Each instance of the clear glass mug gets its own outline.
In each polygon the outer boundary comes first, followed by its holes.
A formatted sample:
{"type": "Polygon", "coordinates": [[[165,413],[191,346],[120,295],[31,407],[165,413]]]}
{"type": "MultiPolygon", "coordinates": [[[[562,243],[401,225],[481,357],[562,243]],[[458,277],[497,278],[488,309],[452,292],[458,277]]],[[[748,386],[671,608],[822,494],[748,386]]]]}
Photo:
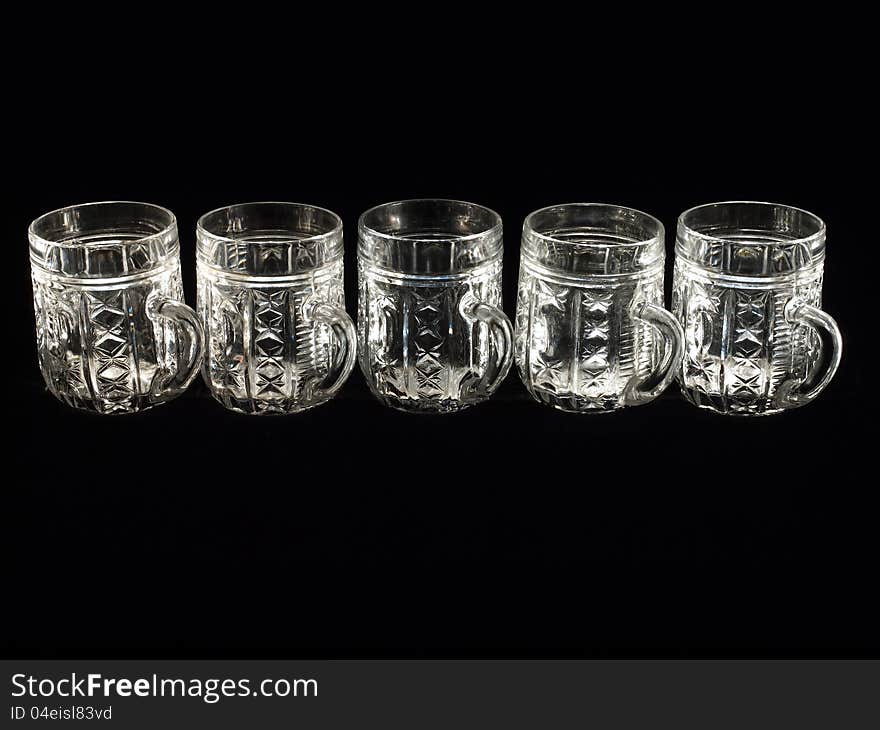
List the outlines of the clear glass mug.
{"type": "Polygon", "coordinates": [[[815,399],[833,378],[841,359],[842,339],[835,321],[820,309],[826,232],[823,220],[808,212],[785,205],[759,202],[724,202],[698,206],[682,213],[678,221],[673,297],[673,309],[685,329],[685,353],[679,378],[684,397],[693,404],[720,413],[740,415],[766,415],[803,405],[815,399]]]}
{"type": "Polygon", "coordinates": [[[345,311],[343,283],[343,223],[335,213],[315,206],[283,202],[256,202],[223,207],[203,215],[197,223],[197,258],[198,310],[205,327],[206,347],[203,376],[214,397],[230,410],[251,414],[281,414],[301,411],[321,404],[333,397],[349,376],[356,358],[356,332],[352,321],[345,311]]]}
{"type": "Polygon", "coordinates": [[[374,395],[386,405],[409,412],[455,412],[491,397],[510,369],[512,332],[510,322],[501,309],[502,223],[499,215],[487,208],[462,201],[424,199],[388,203],[368,210],[359,219],[358,275],[359,279],[359,355],[361,368],[374,395]]]}
{"type": "Polygon", "coordinates": [[[113,201],[74,205],[44,214],[30,224],[29,239],[39,364],[48,388],[60,400],[76,408],[107,414],[133,413],[178,397],[187,388],[201,365],[203,341],[201,327],[195,312],[184,304],[180,272],[178,229],[173,213],[161,207],[145,203],[113,201]]]}
{"type": "Polygon", "coordinates": [[[664,259],[664,227],[658,219],[639,211],[615,205],[581,203],[552,206],[533,212],[524,220],[515,332],[516,361],[522,381],[536,400],[561,410],[580,413],[609,412],[626,406],[643,404],[657,397],[671,382],[681,361],[683,334],[674,316],[663,307],[664,259]]]}

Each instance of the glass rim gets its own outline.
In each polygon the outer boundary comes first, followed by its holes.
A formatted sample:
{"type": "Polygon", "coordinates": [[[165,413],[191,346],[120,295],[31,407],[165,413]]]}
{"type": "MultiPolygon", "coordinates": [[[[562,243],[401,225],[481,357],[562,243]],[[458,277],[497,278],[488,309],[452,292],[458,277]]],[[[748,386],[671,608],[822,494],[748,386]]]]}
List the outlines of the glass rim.
{"type": "Polygon", "coordinates": [[[403,199],[381,203],[366,210],[358,217],[358,230],[359,234],[365,233],[370,236],[390,241],[405,241],[409,243],[431,244],[444,243],[465,243],[501,234],[503,227],[502,217],[493,209],[481,204],[458,199],[425,197],[421,198],[403,199]],[[493,222],[492,226],[483,231],[461,236],[452,235],[428,238],[421,238],[383,232],[369,226],[364,222],[367,216],[379,210],[393,206],[413,203],[440,203],[455,204],[474,207],[488,213],[493,222]]]}
{"type": "Polygon", "coordinates": [[[539,215],[555,209],[591,208],[598,210],[619,210],[637,214],[657,228],[657,234],[637,241],[589,242],[589,245],[607,247],[607,248],[644,246],[665,241],[665,227],[660,219],[642,210],[619,204],[596,202],[571,202],[550,205],[534,210],[525,217],[523,224],[523,230],[526,235],[551,243],[557,246],[584,246],[584,241],[574,241],[554,235],[540,232],[533,226],[533,219],[539,215]]]}
{"type": "MultiPolygon", "coordinates": [[[[742,206],[774,208],[800,213],[817,224],[817,231],[807,236],[802,236],[785,241],[785,245],[795,245],[810,244],[822,240],[826,234],[826,225],[823,219],[810,211],[789,204],[764,201],[748,200],[727,200],[696,205],[683,211],[678,218],[678,228],[687,232],[688,235],[695,236],[705,240],[720,243],[727,243],[731,239],[694,229],[686,220],[686,217],[698,211],[721,206],[742,206]]],[[[744,246],[759,246],[766,245],[766,242],[759,241],[737,240],[737,245],[744,246]]],[[[773,229],[765,229],[769,232],[773,229]]]]}
{"type": "Polygon", "coordinates": [[[28,236],[31,243],[64,248],[81,248],[85,246],[100,246],[103,242],[91,242],[83,243],[76,237],[63,241],[46,238],[37,232],[37,227],[50,217],[78,209],[94,208],[100,206],[115,206],[120,205],[139,206],[162,214],[167,217],[168,221],[160,230],[131,239],[126,243],[141,243],[155,239],[162,240],[177,229],[177,218],[170,209],[157,204],[130,200],[102,200],[68,205],[60,207],[42,214],[32,220],[28,227],[28,236]]]}
{"type": "Polygon", "coordinates": [[[322,212],[328,215],[334,223],[333,228],[328,231],[307,235],[297,239],[297,244],[329,240],[342,236],[344,225],[340,216],[328,208],[312,204],[287,201],[263,200],[229,204],[212,209],[199,216],[196,223],[197,234],[221,243],[229,243],[251,245],[265,245],[265,241],[252,241],[227,235],[215,233],[205,228],[204,223],[207,217],[234,208],[251,208],[273,206],[284,209],[309,209],[322,212]]]}

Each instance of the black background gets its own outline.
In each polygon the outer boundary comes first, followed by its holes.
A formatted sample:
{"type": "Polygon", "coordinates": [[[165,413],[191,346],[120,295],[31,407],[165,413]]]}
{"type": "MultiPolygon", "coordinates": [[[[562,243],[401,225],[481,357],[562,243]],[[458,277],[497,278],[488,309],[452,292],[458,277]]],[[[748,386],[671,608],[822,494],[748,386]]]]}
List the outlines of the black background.
{"type": "Polygon", "coordinates": [[[448,6],[355,19],[340,7],[335,19],[227,16],[184,29],[176,16],[147,12],[82,28],[60,25],[14,64],[17,125],[7,139],[9,200],[2,219],[14,294],[7,311],[13,378],[7,381],[6,557],[3,638],[8,654],[34,656],[861,656],[877,654],[877,538],[870,381],[872,210],[857,201],[875,157],[863,129],[861,64],[827,18],[774,19],[747,11],[693,28],[631,14],[486,18],[448,6]],[[726,419],[691,408],[672,389],[651,405],[599,417],[564,415],[531,402],[513,371],[493,401],[447,417],[407,416],[374,402],[357,368],[339,397],[315,411],[286,417],[250,418],[223,411],[199,381],[179,401],[139,415],[111,419],[73,412],[46,393],[36,364],[25,228],[41,212],[72,203],[106,199],[146,200],[169,207],[178,216],[186,297],[194,304],[194,224],[200,213],[227,203],[269,199],[309,202],[335,210],[346,222],[346,304],[354,315],[356,220],[361,211],[382,201],[421,196],[467,199],[497,209],[505,223],[504,305],[513,314],[521,221],[530,210],[561,201],[613,202],[649,211],[666,224],[669,271],[677,213],[695,204],[726,199],[769,200],[797,205],[821,215],[829,229],[824,304],[844,332],[845,352],[838,376],[818,401],[803,409],[763,420],[726,419]]]}

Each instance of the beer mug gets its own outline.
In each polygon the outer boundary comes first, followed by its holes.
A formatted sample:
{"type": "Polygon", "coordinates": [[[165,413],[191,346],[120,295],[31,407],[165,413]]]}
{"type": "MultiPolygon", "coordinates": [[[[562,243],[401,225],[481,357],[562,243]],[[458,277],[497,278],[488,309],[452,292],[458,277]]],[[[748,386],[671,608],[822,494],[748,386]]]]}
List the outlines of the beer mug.
{"type": "Polygon", "coordinates": [[[805,404],[816,398],[834,376],[841,358],[842,342],[836,322],[820,308],[826,231],[823,221],[813,214],[790,206],[758,202],[722,202],[695,207],[682,213],[678,221],[673,297],[673,310],[685,328],[685,353],[680,374],[682,393],[692,404],[721,413],[740,415],[767,415],[805,404]]]}
{"type": "Polygon", "coordinates": [[[359,353],[361,369],[374,395],[386,405],[410,412],[454,412],[489,398],[509,371],[512,355],[510,322],[501,310],[502,222],[497,213],[479,205],[458,201],[425,199],[388,203],[369,210],[360,217],[358,259],[359,295],[359,353]]]}
{"type": "Polygon", "coordinates": [[[599,413],[648,402],[658,396],[673,379],[681,359],[683,334],[677,320],[663,306],[664,228],[658,219],[636,210],[614,205],[581,203],[552,206],[533,212],[524,220],[515,330],[516,360],[521,379],[535,399],[560,410],[581,413],[599,413]]]}
{"type": "Polygon", "coordinates": [[[205,327],[206,349],[203,376],[214,397],[230,410],[251,414],[279,414],[296,412],[322,404],[333,397],[351,373],[356,355],[356,335],[353,323],[345,311],[343,284],[343,223],[334,212],[313,206],[282,202],[255,202],[219,208],[202,216],[197,223],[197,258],[198,310],[205,327]]]}
{"type": "Polygon", "coordinates": [[[66,207],[40,216],[28,227],[39,364],[48,389],[58,398],[70,406],[103,414],[133,413],[178,397],[188,387],[202,363],[202,330],[195,312],[183,303],[177,225],[173,213],[156,205],[134,202],[99,202],[66,207]]]}

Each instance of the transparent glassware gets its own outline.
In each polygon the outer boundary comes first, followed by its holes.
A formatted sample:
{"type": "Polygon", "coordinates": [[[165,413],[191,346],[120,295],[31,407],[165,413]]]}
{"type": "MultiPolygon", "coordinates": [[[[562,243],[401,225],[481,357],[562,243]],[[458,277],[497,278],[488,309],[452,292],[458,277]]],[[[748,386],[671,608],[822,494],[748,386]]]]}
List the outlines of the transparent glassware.
{"type": "Polygon", "coordinates": [[[489,398],[507,374],[512,356],[510,322],[501,309],[502,223],[499,215],[487,208],[462,201],[424,199],[388,203],[368,210],[359,219],[358,275],[359,279],[359,363],[371,390],[383,404],[411,412],[455,412],[489,398]]]}
{"type": "Polygon", "coordinates": [[[684,397],[693,404],[719,413],[750,416],[771,414],[805,404],[816,398],[832,379],[841,359],[842,341],[836,322],[820,309],[826,233],[825,224],[817,216],[794,207],[769,203],[738,201],[702,205],[683,212],[678,221],[673,296],[673,310],[685,328],[685,353],[679,378],[684,397]]]}
{"type": "Polygon", "coordinates": [[[515,328],[515,356],[521,380],[535,399],[560,410],[579,413],[599,413],[648,402],[658,396],[672,381],[681,359],[683,334],[674,316],[663,307],[664,227],[660,221],[640,211],[614,205],[578,203],[553,206],[533,212],[524,221],[515,328]]]}
{"type": "Polygon", "coordinates": [[[343,283],[343,223],[335,213],[315,206],[283,202],[256,202],[223,207],[203,215],[197,223],[197,258],[198,310],[205,327],[206,347],[203,376],[214,397],[230,410],[251,414],[280,414],[296,412],[320,405],[332,398],[350,375],[356,356],[356,330],[345,310],[343,283]]]}
{"type": "Polygon", "coordinates": [[[76,408],[104,414],[120,414],[140,411],[177,397],[187,388],[201,365],[203,341],[201,327],[195,312],[184,304],[180,272],[178,229],[174,215],[164,208],[146,203],[111,201],[69,206],[40,216],[28,227],[39,364],[48,389],[60,400],[76,408]]]}

